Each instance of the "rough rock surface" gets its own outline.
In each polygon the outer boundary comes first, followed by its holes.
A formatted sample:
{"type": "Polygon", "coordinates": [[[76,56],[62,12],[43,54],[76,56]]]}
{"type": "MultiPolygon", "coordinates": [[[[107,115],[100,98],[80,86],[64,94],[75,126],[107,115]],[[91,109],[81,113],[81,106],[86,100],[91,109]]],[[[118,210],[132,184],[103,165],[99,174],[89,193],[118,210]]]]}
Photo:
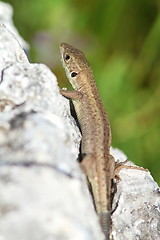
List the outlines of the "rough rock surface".
{"type": "Polygon", "coordinates": [[[14,26],[12,18],[13,14],[13,9],[11,5],[7,3],[3,3],[5,2],[0,1],[0,21],[1,23],[5,23],[5,24],[10,31],[16,35],[16,37],[21,45],[23,49],[27,51],[29,49],[29,45],[28,44],[19,34],[15,26],[14,26]]]}
{"type": "MultiPolygon", "coordinates": [[[[113,225],[112,229],[113,239],[116,240],[151,240],[156,240],[160,239],[160,190],[157,184],[153,179],[149,172],[139,170],[131,169],[122,169],[119,173],[120,180],[116,182],[117,191],[114,197],[113,204],[113,208],[112,221],[113,225]]],[[[127,158],[123,153],[118,150],[114,149],[112,152],[116,159],[124,162],[127,158]]],[[[132,165],[128,163],[127,165],[132,165]]]]}
{"type": "MultiPolygon", "coordinates": [[[[47,240],[52,239],[59,240],[101,240],[103,238],[86,184],[85,179],[76,160],[78,153],[81,136],[74,120],[70,115],[69,102],[59,94],[59,91],[56,78],[52,72],[43,64],[30,64],[24,52],[13,34],[1,23],[0,28],[0,136],[0,239],[7,240],[47,240]]],[[[113,199],[112,230],[112,234],[115,240],[119,240],[123,239],[130,240],[148,240],[152,239],[156,240],[160,239],[160,193],[157,185],[152,178],[149,172],[139,170],[127,169],[122,169],[119,174],[121,180],[115,180],[117,190],[113,199]]],[[[112,153],[118,161],[124,161],[127,157],[118,150],[112,148],[112,153]]]]}

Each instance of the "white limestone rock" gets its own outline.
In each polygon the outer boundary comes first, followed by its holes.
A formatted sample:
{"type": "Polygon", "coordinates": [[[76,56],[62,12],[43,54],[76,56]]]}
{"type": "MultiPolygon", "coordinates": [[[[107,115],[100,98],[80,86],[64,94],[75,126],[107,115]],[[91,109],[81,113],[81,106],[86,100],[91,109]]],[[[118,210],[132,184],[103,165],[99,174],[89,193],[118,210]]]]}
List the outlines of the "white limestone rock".
{"type": "MultiPolygon", "coordinates": [[[[157,184],[153,179],[149,171],[138,170],[134,169],[127,169],[123,168],[119,173],[120,180],[116,181],[116,187],[117,191],[115,195],[113,201],[112,228],[113,240],[123,240],[125,239],[130,240],[152,240],[150,239],[159,240],[160,238],[160,190],[157,184]]],[[[120,150],[116,149],[111,149],[112,153],[116,160],[122,162],[126,160],[127,158],[120,150]]],[[[130,161],[125,165],[134,166],[130,161]]]]}
{"type": "Polygon", "coordinates": [[[23,63],[21,62],[28,63],[28,61],[27,57],[21,47],[15,36],[10,32],[9,31],[3,23],[0,23],[0,67],[1,77],[1,81],[3,81],[3,71],[7,68],[13,64],[18,62],[23,63]]]}
{"type": "Polygon", "coordinates": [[[16,37],[23,49],[27,51],[28,49],[29,51],[29,46],[28,44],[20,35],[13,23],[12,17],[13,15],[13,9],[11,5],[7,3],[0,1],[0,23],[4,24],[8,27],[6,28],[11,31],[16,37]]]}

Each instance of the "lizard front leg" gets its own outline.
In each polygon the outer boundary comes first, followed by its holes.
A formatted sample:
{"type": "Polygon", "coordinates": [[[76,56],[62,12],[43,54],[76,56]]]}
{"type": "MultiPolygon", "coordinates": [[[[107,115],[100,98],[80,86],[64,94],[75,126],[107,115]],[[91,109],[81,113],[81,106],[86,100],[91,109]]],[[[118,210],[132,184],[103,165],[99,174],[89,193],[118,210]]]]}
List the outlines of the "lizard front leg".
{"type": "Polygon", "coordinates": [[[75,100],[79,100],[82,99],[83,95],[81,92],[74,90],[68,90],[60,89],[60,92],[64,97],[75,100]]]}

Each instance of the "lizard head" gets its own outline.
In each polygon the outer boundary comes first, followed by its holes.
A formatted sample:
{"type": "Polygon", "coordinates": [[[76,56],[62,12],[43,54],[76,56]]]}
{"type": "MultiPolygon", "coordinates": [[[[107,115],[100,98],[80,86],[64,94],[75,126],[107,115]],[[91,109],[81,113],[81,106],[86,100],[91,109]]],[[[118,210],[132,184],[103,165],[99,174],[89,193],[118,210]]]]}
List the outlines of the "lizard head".
{"type": "Polygon", "coordinates": [[[91,72],[91,70],[90,66],[85,57],[82,51],[73,47],[68,44],[64,43],[63,42],[60,46],[60,51],[62,63],[64,68],[66,72],[66,74],[73,87],[76,89],[80,83],[80,81],[82,81],[83,72],[87,72],[87,73],[91,72]],[[79,84],[78,83],[79,81],[79,84]]]}

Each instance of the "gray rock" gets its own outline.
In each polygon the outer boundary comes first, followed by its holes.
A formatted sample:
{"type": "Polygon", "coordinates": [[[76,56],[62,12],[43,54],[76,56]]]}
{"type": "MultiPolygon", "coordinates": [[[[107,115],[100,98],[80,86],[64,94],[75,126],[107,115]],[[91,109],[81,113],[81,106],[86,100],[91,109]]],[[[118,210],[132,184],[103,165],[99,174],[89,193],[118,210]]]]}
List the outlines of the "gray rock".
{"type": "Polygon", "coordinates": [[[20,35],[13,23],[12,17],[13,15],[13,9],[11,5],[7,3],[5,3],[1,1],[0,2],[0,23],[4,23],[11,32],[14,33],[14,34],[19,42],[23,49],[27,51],[29,50],[29,46],[28,44],[20,35]]]}
{"type": "MultiPolygon", "coordinates": [[[[117,191],[114,197],[113,204],[112,224],[113,224],[112,228],[113,240],[123,240],[125,239],[130,240],[152,240],[150,239],[159,240],[160,238],[160,190],[157,184],[153,179],[149,171],[138,170],[134,169],[122,169],[119,173],[120,180],[116,181],[116,185],[117,191]]],[[[124,162],[127,158],[120,150],[114,149],[113,153],[116,159],[124,162]]],[[[127,165],[133,165],[130,161],[127,165]]]]}

